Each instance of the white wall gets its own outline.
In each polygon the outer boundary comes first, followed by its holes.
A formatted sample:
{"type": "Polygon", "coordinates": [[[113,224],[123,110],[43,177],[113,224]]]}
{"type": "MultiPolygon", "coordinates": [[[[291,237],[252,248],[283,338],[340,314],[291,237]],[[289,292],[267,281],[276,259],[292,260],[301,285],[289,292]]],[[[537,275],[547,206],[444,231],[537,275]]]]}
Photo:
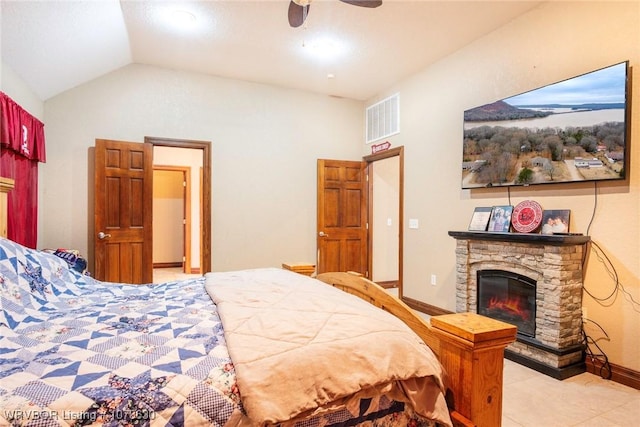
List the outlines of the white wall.
{"type": "Polygon", "coordinates": [[[302,261],[315,262],[316,184],[316,158],[360,159],[358,142],[363,140],[363,103],[262,85],[132,64],[46,101],[45,112],[48,163],[41,168],[43,178],[39,246],[74,247],[87,254],[93,244],[91,204],[88,194],[92,194],[93,178],[91,174],[92,147],[96,138],[143,142],[145,136],[212,141],[212,263],[214,271],[266,266],[280,266],[281,262],[302,261]]]}
{"type": "MultiPolygon", "coordinates": [[[[628,59],[636,73],[633,94],[631,177],[627,185],[598,185],[597,207],[590,235],[611,260],[626,290],[640,302],[640,113],[640,2],[548,2],[393,87],[369,101],[367,105],[398,91],[401,95],[401,134],[389,139],[394,146],[405,145],[405,226],[410,218],[419,219],[420,229],[404,229],[404,295],[450,310],[455,310],[455,241],[446,233],[450,230],[466,230],[474,207],[508,204],[507,189],[461,191],[462,125],[464,110],[628,59]],[[439,286],[429,285],[430,274],[436,274],[439,286]]],[[[640,308],[619,292],[616,298],[603,305],[586,295],[584,301],[589,317],[603,326],[611,338],[600,343],[612,362],[640,371],[640,335],[637,330],[640,319],[640,308]]],[[[595,205],[593,183],[559,186],[536,186],[511,189],[511,204],[533,198],[546,209],[572,209],[571,231],[585,233],[595,205]]],[[[607,296],[615,286],[602,261],[592,251],[587,263],[585,286],[598,296],[607,296]]],[[[591,323],[586,328],[598,339],[603,336],[591,323]]],[[[370,147],[364,146],[362,154],[368,154],[370,147]]]]}
{"type": "Polygon", "coordinates": [[[0,73],[0,90],[9,96],[25,110],[41,121],[44,121],[44,104],[33,91],[13,70],[13,69],[4,63],[2,63],[0,73]]]}

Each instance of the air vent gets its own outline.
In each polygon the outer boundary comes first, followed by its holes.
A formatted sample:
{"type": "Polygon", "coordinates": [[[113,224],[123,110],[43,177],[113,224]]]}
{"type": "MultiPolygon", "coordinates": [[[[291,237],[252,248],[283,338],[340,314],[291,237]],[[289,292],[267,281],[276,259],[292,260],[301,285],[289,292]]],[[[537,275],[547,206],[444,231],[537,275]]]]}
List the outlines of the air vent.
{"type": "Polygon", "coordinates": [[[396,134],[400,132],[399,127],[399,94],[396,94],[366,108],[366,143],[370,143],[396,134]]]}

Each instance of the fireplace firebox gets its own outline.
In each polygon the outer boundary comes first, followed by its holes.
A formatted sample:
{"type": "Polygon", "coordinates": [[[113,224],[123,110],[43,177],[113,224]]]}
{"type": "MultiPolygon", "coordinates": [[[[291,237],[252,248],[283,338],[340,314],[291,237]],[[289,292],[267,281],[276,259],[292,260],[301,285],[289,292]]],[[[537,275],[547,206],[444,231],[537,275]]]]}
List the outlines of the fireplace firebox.
{"type": "Polygon", "coordinates": [[[477,313],[515,325],[518,330],[518,334],[530,337],[535,337],[536,315],[536,281],[526,276],[508,271],[490,269],[477,271],[477,313]]]}

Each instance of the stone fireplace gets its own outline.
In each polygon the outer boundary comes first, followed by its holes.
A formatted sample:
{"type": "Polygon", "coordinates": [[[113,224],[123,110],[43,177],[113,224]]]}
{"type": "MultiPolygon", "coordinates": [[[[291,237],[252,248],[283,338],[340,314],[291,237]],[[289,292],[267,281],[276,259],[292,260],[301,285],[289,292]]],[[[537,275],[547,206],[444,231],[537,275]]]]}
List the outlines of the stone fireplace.
{"type": "Polygon", "coordinates": [[[559,379],[564,379],[585,371],[582,337],[582,269],[585,246],[590,237],[579,235],[550,235],[511,233],[456,232],[452,231],[448,234],[456,239],[456,312],[475,312],[518,326],[517,340],[504,351],[507,358],[559,379]]]}

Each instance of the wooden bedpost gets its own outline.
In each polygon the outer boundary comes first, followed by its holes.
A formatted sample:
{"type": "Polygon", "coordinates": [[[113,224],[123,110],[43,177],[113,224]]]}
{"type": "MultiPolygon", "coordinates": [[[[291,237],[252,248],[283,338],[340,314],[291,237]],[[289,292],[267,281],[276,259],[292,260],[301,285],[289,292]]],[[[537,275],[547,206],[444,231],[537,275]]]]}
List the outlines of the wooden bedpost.
{"type": "Polygon", "coordinates": [[[473,313],[459,313],[432,317],[431,320],[432,330],[440,339],[438,357],[447,372],[447,382],[450,388],[447,392],[447,399],[454,410],[451,415],[454,425],[468,426],[467,419],[472,421],[472,425],[483,427],[501,426],[502,416],[502,404],[504,348],[515,340],[517,330],[515,326],[473,313]],[[464,417],[458,419],[459,414],[464,417]]]}
{"type": "Polygon", "coordinates": [[[14,180],[9,178],[4,177],[0,177],[0,237],[7,237],[7,218],[8,212],[7,197],[7,193],[14,188],[14,180]]]}
{"type": "Polygon", "coordinates": [[[510,324],[472,313],[459,313],[431,317],[429,323],[403,302],[388,293],[377,284],[357,275],[339,272],[318,274],[318,279],[344,291],[355,295],[388,312],[401,319],[429,345],[438,357],[446,372],[447,401],[450,407],[452,420],[455,426],[500,427],[502,418],[502,401],[504,350],[507,345],[515,340],[517,328],[510,324]]]}

